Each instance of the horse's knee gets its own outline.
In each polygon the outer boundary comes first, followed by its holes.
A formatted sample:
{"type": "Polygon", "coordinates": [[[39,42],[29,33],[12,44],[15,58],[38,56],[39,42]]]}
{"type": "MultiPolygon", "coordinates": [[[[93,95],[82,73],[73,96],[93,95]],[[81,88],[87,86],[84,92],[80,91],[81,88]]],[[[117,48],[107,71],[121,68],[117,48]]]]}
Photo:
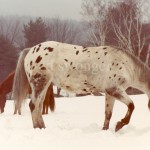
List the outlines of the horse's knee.
{"type": "Polygon", "coordinates": [[[34,87],[35,97],[37,98],[43,90],[45,87],[47,83],[46,77],[45,76],[38,73],[36,74],[35,75],[31,77],[31,81],[34,87]]]}

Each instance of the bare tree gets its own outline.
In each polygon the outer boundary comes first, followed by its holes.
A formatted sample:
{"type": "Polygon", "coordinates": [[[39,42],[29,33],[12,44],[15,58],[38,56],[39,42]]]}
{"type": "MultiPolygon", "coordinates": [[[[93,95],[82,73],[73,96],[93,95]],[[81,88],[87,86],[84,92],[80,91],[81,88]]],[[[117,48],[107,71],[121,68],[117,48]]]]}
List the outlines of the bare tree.
{"type": "Polygon", "coordinates": [[[54,19],[49,20],[47,24],[49,29],[48,35],[48,39],[51,40],[67,43],[74,44],[79,44],[81,43],[81,39],[80,35],[81,37],[80,31],[81,31],[79,26],[78,25],[75,21],[67,20],[63,20],[58,17],[56,18],[52,18],[54,19]]]}
{"type": "MultiPolygon", "coordinates": [[[[141,11],[139,7],[139,5],[136,0],[128,0],[123,2],[122,2],[117,5],[115,6],[117,7],[112,7],[109,11],[109,20],[111,20],[111,25],[113,28],[113,32],[115,36],[116,42],[117,40],[117,45],[119,48],[127,50],[134,54],[139,58],[141,57],[145,44],[146,46],[147,39],[147,35],[148,35],[145,31],[145,26],[142,20],[141,15],[142,17],[141,11]]],[[[149,55],[147,55],[145,62],[146,63],[148,63],[149,57],[149,55]]],[[[147,51],[147,54],[149,54],[149,48],[147,51]]]]}
{"type": "Polygon", "coordinates": [[[22,31],[22,26],[19,19],[13,18],[14,17],[10,18],[2,18],[1,16],[0,21],[0,33],[11,41],[11,43],[15,45],[16,47],[20,47],[22,44],[22,38],[21,35],[22,37],[21,29],[22,31]]]}
{"type": "Polygon", "coordinates": [[[140,23],[139,17],[137,14],[135,4],[134,5],[131,1],[130,4],[131,5],[124,3],[120,3],[116,8],[112,8],[109,13],[109,17],[111,21],[114,33],[115,33],[116,39],[119,47],[126,49],[134,53],[135,51],[134,49],[138,47],[138,56],[140,56],[141,51],[144,45],[144,38],[142,39],[141,40],[142,23],[140,23]],[[133,42],[134,39],[138,40],[138,42],[133,42]],[[133,33],[134,31],[134,35],[133,33]],[[136,35],[136,39],[135,37],[136,35]]]}
{"type": "Polygon", "coordinates": [[[150,53],[150,44],[147,51],[146,59],[145,60],[145,64],[149,66],[150,53]]]}
{"type": "Polygon", "coordinates": [[[150,8],[150,1],[148,0],[139,0],[141,1],[137,0],[139,8],[140,8],[141,13],[143,17],[142,20],[146,22],[150,22],[150,10],[149,12],[150,8]]]}
{"type": "Polygon", "coordinates": [[[88,0],[83,0],[82,3],[82,11],[81,13],[84,18],[84,19],[87,23],[87,29],[88,27],[87,35],[88,43],[91,45],[97,46],[102,45],[100,46],[105,45],[106,40],[106,36],[109,30],[108,25],[108,23],[105,18],[106,18],[107,13],[107,9],[108,5],[101,0],[92,0],[94,1],[88,0]]]}

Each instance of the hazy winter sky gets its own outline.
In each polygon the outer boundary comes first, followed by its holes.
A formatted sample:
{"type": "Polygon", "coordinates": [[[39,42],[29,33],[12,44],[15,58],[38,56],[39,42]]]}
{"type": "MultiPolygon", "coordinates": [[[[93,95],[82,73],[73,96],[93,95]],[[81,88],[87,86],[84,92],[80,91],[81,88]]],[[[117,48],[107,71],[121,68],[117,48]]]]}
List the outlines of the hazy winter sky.
{"type": "Polygon", "coordinates": [[[4,15],[2,16],[9,15],[16,15],[23,16],[21,15],[35,16],[39,16],[44,17],[42,16],[49,17],[54,17],[59,16],[63,18],[80,20],[82,16],[80,14],[81,10],[81,6],[82,0],[0,0],[0,15],[4,15]]]}

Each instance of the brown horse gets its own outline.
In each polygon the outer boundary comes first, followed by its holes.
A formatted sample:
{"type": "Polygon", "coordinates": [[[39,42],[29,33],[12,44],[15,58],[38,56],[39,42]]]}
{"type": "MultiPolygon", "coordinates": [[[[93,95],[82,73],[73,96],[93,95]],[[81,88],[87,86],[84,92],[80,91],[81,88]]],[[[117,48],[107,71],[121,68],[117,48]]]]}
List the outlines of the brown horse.
{"type": "Polygon", "coordinates": [[[6,96],[10,91],[11,93],[13,82],[14,72],[10,73],[4,80],[1,84],[0,87],[0,110],[2,114],[4,111],[4,109],[6,101],[6,96]]]}
{"type": "MultiPolygon", "coordinates": [[[[0,85],[0,112],[3,113],[4,111],[4,109],[6,101],[6,95],[12,91],[13,84],[14,74],[15,76],[15,71],[14,71],[10,73],[4,80],[0,85]]],[[[48,114],[48,107],[50,107],[50,110],[53,111],[54,111],[55,107],[55,104],[53,92],[53,85],[51,84],[48,89],[47,92],[45,99],[43,103],[43,107],[42,114],[48,114]]],[[[17,112],[17,110],[15,110],[14,114],[18,113],[17,112]]],[[[29,93],[31,93],[31,89],[29,89],[29,93]]],[[[21,112],[18,111],[19,115],[21,112]]]]}
{"type": "Polygon", "coordinates": [[[54,108],[55,104],[53,90],[53,84],[50,84],[50,85],[47,91],[45,99],[43,103],[43,107],[42,114],[48,114],[48,107],[50,107],[50,110],[53,111],[54,111],[55,106],[54,108]]]}

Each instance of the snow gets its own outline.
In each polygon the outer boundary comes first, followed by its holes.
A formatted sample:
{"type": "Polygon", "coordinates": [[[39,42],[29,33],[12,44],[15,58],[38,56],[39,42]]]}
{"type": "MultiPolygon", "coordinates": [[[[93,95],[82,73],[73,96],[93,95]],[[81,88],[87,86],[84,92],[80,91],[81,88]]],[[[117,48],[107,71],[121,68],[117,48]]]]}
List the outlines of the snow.
{"type": "Polygon", "coordinates": [[[0,150],[8,150],[12,149],[17,150],[47,150],[45,149],[54,150],[118,150],[132,150],[134,149],[139,150],[143,149],[145,150],[149,149],[150,133],[150,114],[147,106],[148,100],[147,95],[141,95],[131,96],[135,104],[135,110],[132,116],[131,121],[129,125],[124,127],[123,129],[116,133],[115,128],[116,122],[123,118],[127,110],[126,106],[121,103],[116,101],[113,114],[110,125],[110,129],[106,131],[101,130],[103,125],[104,117],[104,102],[104,96],[101,97],[97,96],[93,96],[61,98],[56,98],[56,111],[43,116],[46,125],[46,129],[33,129],[31,117],[28,105],[28,101],[23,107],[22,111],[23,113],[21,116],[17,115],[13,115],[13,101],[7,101],[4,114],[0,114],[0,150]]]}

